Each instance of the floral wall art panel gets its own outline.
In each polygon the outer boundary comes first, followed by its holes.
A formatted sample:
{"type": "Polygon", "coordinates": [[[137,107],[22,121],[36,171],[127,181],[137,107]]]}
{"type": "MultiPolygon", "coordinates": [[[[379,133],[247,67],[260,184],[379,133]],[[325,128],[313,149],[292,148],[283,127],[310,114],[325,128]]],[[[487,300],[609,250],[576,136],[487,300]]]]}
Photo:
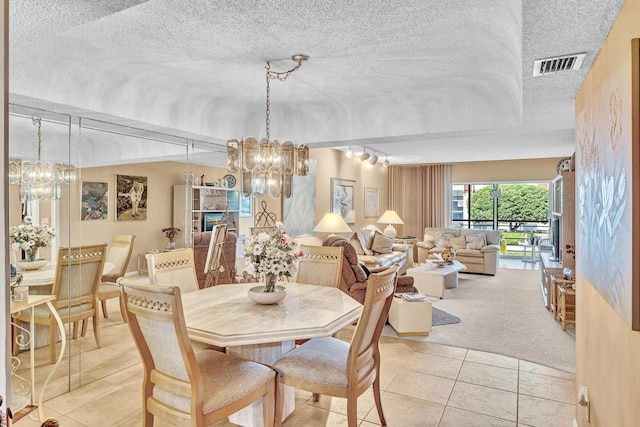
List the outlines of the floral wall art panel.
{"type": "Polygon", "coordinates": [[[85,221],[92,220],[104,220],[108,219],[108,209],[109,205],[108,196],[108,182],[93,182],[83,181],[81,188],[81,220],[85,221]]]}
{"type": "MultiPolygon", "coordinates": [[[[638,182],[639,168],[633,166],[634,157],[638,157],[638,141],[632,142],[632,128],[638,126],[638,111],[632,111],[632,89],[628,71],[630,67],[610,74],[580,111],[576,111],[576,161],[577,191],[576,262],[580,274],[588,280],[622,319],[634,329],[638,329],[640,308],[637,301],[638,289],[638,277],[632,275],[633,259],[637,264],[639,247],[633,245],[632,238],[638,231],[638,220],[634,221],[632,205],[633,197],[638,197],[638,187],[634,189],[633,182],[638,182]]],[[[637,79],[638,58],[637,52],[634,67],[637,79]]],[[[635,93],[639,82],[635,82],[635,93]]],[[[637,136],[638,128],[633,131],[637,136]]]]}
{"type": "Polygon", "coordinates": [[[146,220],[147,214],[147,177],[124,175],[116,175],[116,186],[117,190],[116,207],[117,221],[130,220],[146,220]]]}
{"type": "Polygon", "coordinates": [[[351,224],[355,223],[355,187],[356,181],[337,178],[331,178],[331,199],[332,213],[337,213],[344,219],[347,224],[351,224]]]}
{"type": "Polygon", "coordinates": [[[293,175],[292,188],[292,198],[283,198],[282,207],[282,211],[283,223],[286,228],[287,234],[294,237],[312,234],[315,225],[316,193],[317,160],[309,159],[309,173],[305,176],[293,175]]]}

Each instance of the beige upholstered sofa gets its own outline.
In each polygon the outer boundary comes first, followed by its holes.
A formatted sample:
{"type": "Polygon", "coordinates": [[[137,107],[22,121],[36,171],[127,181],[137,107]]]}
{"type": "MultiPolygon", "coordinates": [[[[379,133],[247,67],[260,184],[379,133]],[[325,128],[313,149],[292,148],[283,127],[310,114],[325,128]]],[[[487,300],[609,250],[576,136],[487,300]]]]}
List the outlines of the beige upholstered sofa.
{"type": "Polygon", "coordinates": [[[407,269],[413,267],[413,262],[409,263],[409,251],[412,245],[400,244],[395,244],[393,239],[386,236],[378,230],[373,227],[370,229],[363,229],[353,234],[350,241],[356,250],[359,262],[363,263],[368,268],[387,267],[397,263],[399,266],[398,275],[405,274],[407,269]]]}
{"type": "Polygon", "coordinates": [[[500,247],[500,231],[496,230],[463,229],[457,228],[435,228],[427,227],[424,231],[424,240],[416,244],[418,248],[418,262],[425,262],[425,260],[437,258],[435,254],[440,253],[448,246],[455,249],[457,260],[466,266],[465,272],[495,275],[497,271],[499,262],[498,256],[500,247]]]}

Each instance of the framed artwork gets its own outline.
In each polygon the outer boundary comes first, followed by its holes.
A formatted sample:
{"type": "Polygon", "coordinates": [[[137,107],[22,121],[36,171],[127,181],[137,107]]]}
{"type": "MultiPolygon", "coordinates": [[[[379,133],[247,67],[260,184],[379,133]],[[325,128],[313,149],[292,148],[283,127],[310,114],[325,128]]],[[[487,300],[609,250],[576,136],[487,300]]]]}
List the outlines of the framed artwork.
{"type": "Polygon", "coordinates": [[[116,175],[116,187],[117,191],[116,206],[116,221],[142,220],[146,220],[147,216],[147,177],[124,175],[116,175]]]}
{"type": "Polygon", "coordinates": [[[109,205],[108,200],[108,182],[95,182],[83,181],[81,185],[81,221],[96,220],[108,220],[108,209],[109,205]]]}
{"type": "Polygon", "coordinates": [[[253,203],[252,196],[247,196],[247,197],[240,195],[240,203],[239,216],[242,217],[252,217],[253,213],[252,214],[253,211],[252,206],[253,208],[253,203]]]}
{"type": "Polygon", "coordinates": [[[364,217],[379,217],[379,205],[378,190],[377,188],[365,187],[364,190],[364,217]]]}
{"type": "Polygon", "coordinates": [[[355,197],[355,187],[356,181],[337,178],[331,178],[331,199],[332,213],[337,213],[344,219],[347,224],[355,223],[355,207],[354,203],[355,197]]]}
{"type": "Polygon", "coordinates": [[[282,205],[282,218],[288,234],[295,237],[299,236],[312,234],[315,226],[316,194],[317,160],[309,159],[309,173],[305,176],[300,176],[294,175],[292,178],[292,197],[288,198],[283,198],[282,205]]]}

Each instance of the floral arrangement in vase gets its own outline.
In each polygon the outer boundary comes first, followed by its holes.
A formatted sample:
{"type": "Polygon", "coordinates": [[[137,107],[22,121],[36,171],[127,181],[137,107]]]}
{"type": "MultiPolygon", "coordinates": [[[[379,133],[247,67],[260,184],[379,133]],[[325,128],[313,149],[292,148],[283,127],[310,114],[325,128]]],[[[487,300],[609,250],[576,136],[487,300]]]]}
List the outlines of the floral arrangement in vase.
{"type": "Polygon", "coordinates": [[[276,231],[272,234],[268,234],[263,232],[252,236],[242,247],[246,265],[245,272],[255,277],[262,275],[265,277],[265,285],[264,292],[274,292],[276,289],[275,283],[279,277],[291,277],[296,271],[297,260],[302,256],[299,246],[295,240],[286,234],[285,226],[280,222],[276,222],[276,231]]]}
{"type": "Polygon", "coordinates": [[[175,240],[176,235],[180,233],[181,229],[171,226],[172,227],[163,228],[162,231],[169,240],[168,248],[171,249],[175,248],[175,240]]]}
{"type": "Polygon", "coordinates": [[[56,230],[46,225],[34,224],[31,216],[25,216],[22,224],[10,227],[9,233],[11,242],[11,249],[24,251],[26,257],[25,260],[29,262],[37,261],[38,252],[39,248],[50,246],[52,240],[56,235],[56,230]]]}

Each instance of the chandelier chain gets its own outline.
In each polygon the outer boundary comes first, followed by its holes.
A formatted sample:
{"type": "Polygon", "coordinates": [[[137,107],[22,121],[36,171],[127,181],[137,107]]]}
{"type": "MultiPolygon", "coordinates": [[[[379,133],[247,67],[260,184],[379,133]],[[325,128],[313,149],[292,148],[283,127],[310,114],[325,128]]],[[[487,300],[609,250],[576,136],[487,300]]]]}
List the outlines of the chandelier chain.
{"type": "Polygon", "coordinates": [[[297,65],[290,69],[286,71],[280,72],[270,70],[270,63],[268,60],[265,67],[267,71],[266,72],[266,134],[267,140],[271,141],[270,136],[270,80],[275,79],[273,80],[285,81],[291,74],[297,70],[302,66],[302,62],[308,59],[308,57],[301,55],[297,55],[294,60],[297,62],[297,65]]]}
{"type": "Polygon", "coordinates": [[[32,118],[33,124],[37,126],[38,142],[38,151],[37,158],[39,162],[41,159],[41,118],[32,118]]]}

